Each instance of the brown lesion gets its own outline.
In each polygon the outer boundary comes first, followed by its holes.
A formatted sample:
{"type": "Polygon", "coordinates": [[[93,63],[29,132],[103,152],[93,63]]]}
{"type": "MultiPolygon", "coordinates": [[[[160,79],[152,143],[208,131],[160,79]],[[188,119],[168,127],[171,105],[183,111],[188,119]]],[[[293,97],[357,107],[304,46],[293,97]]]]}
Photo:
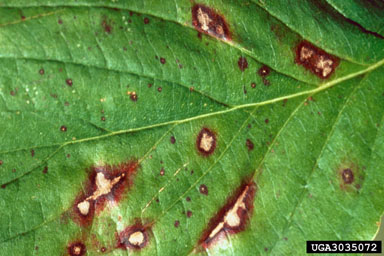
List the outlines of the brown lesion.
{"type": "Polygon", "coordinates": [[[133,225],[127,227],[117,235],[117,243],[116,247],[125,250],[130,249],[134,250],[138,250],[142,249],[147,246],[149,242],[149,238],[151,230],[151,223],[143,225],[140,221],[136,221],[133,225]]]}
{"type": "Polygon", "coordinates": [[[196,146],[198,150],[202,155],[207,156],[211,155],[215,151],[216,145],[216,135],[213,131],[208,128],[205,127],[201,129],[201,130],[197,136],[196,142],[196,146]]]}
{"type": "Polygon", "coordinates": [[[252,181],[243,183],[235,192],[232,197],[229,198],[226,203],[209,222],[207,229],[203,233],[199,242],[199,246],[205,249],[210,247],[221,239],[225,239],[227,235],[239,233],[245,229],[248,222],[250,218],[253,208],[253,204],[254,198],[256,191],[256,184],[252,181]]]}
{"type": "Polygon", "coordinates": [[[228,25],[223,16],[219,14],[216,10],[201,4],[195,4],[192,8],[192,22],[194,26],[199,32],[204,33],[223,40],[231,40],[231,36],[228,25]]]}
{"type": "Polygon", "coordinates": [[[295,62],[298,64],[303,66],[317,76],[322,79],[326,79],[330,77],[333,73],[339,64],[340,60],[336,56],[332,55],[317,47],[307,41],[301,41],[296,48],[296,55],[295,62]]]}
{"type": "Polygon", "coordinates": [[[355,191],[359,191],[364,181],[364,167],[360,167],[356,162],[348,160],[343,160],[339,165],[337,169],[337,173],[339,184],[340,189],[343,191],[350,192],[355,191]]]}
{"type": "Polygon", "coordinates": [[[138,167],[137,161],[129,161],[131,162],[122,163],[115,166],[106,165],[102,166],[95,166],[91,168],[91,172],[85,186],[85,190],[77,197],[73,206],[73,220],[82,226],[87,226],[92,223],[95,213],[102,211],[107,201],[112,201],[119,202],[123,193],[128,187],[132,185],[132,181],[133,175],[138,167]]]}

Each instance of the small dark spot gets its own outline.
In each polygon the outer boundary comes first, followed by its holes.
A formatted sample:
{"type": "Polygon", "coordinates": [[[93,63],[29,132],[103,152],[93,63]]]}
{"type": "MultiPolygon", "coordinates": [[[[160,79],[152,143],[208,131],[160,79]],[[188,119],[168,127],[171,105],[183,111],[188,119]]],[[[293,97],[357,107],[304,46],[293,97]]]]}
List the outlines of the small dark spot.
{"type": "Polygon", "coordinates": [[[103,253],[105,253],[107,250],[107,248],[105,247],[101,247],[100,251],[103,253]]]}
{"type": "Polygon", "coordinates": [[[261,77],[265,77],[269,75],[270,73],[270,68],[267,66],[265,65],[261,67],[258,71],[258,73],[261,77]]]}
{"type": "Polygon", "coordinates": [[[69,158],[72,156],[69,154],[67,154],[66,157],[69,158]]]}
{"type": "Polygon", "coordinates": [[[189,88],[190,92],[193,92],[194,91],[194,87],[192,86],[189,88]]]}
{"type": "Polygon", "coordinates": [[[208,195],[208,189],[206,185],[205,184],[201,184],[203,185],[200,185],[199,190],[200,193],[204,195],[208,195]]]}
{"type": "Polygon", "coordinates": [[[244,85],[243,88],[243,93],[246,94],[247,94],[247,91],[244,85]]]}
{"type": "Polygon", "coordinates": [[[269,119],[265,119],[265,123],[268,124],[269,123],[269,119]]]}
{"type": "Polygon", "coordinates": [[[282,106],[285,107],[288,100],[289,99],[284,99],[283,102],[282,106]]]}
{"type": "Polygon", "coordinates": [[[148,88],[151,88],[152,86],[152,84],[150,83],[148,83],[148,88]]]}
{"type": "Polygon", "coordinates": [[[82,256],[86,254],[86,247],[83,243],[79,242],[75,242],[68,246],[68,252],[70,256],[82,256]]]}
{"type": "Polygon", "coordinates": [[[25,16],[21,16],[21,19],[24,20],[27,18],[25,16]]]}
{"type": "Polygon", "coordinates": [[[2,162],[4,161],[0,160],[0,166],[4,163],[2,162]]]}
{"type": "Polygon", "coordinates": [[[289,239],[286,237],[282,238],[286,241],[289,239]]]}
{"type": "Polygon", "coordinates": [[[155,200],[158,204],[159,203],[159,199],[158,198],[155,200]]]}
{"type": "Polygon", "coordinates": [[[101,25],[103,28],[105,33],[111,34],[112,30],[112,28],[111,24],[110,24],[105,20],[103,20],[101,24],[101,25]]]}
{"type": "Polygon", "coordinates": [[[354,180],[354,175],[351,169],[347,168],[342,171],[342,178],[345,184],[351,184],[354,180]]]}
{"type": "Polygon", "coordinates": [[[130,94],[130,99],[135,102],[137,101],[138,97],[136,93],[134,92],[130,94]]]}
{"type": "Polygon", "coordinates": [[[35,246],[35,250],[38,251],[39,249],[39,247],[37,246],[35,246]]]}
{"type": "Polygon", "coordinates": [[[223,16],[219,14],[213,9],[206,6],[200,4],[196,4],[191,8],[192,14],[192,22],[196,30],[202,33],[204,33],[223,40],[231,40],[231,36],[228,25],[223,16]]]}
{"type": "Polygon", "coordinates": [[[166,63],[166,59],[162,57],[160,59],[161,64],[165,64],[166,63]]]}
{"type": "Polygon", "coordinates": [[[189,219],[192,215],[192,211],[188,210],[186,214],[189,219]]]}
{"type": "Polygon", "coordinates": [[[31,153],[31,157],[34,157],[35,153],[35,152],[32,148],[30,152],[31,153]]]}
{"type": "Polygon", "coordinates": [[[0,188],[5,189],[6,188],[6,184],[4,184],[0,186],[2,187],[0,188]]]}
{"type": "Polygon", "coordinates": [[[207,128],[202,128],[197,137],[196,141],[196,145],[198,150],[203,156],[207,156],[211,155],[215,151],[216,145],[216,136],[214,132],[207,128]]]}
{"type": "Polygon", "coordinates": [[[174,225],[177,229],[179,227],[180,223],[177,219],[174,223],[174,225]]]}
{"type": "Polygon", "coordinates": [[[191,170],[190,174],[193,175],[194,174],[194,170],[191,170]]]}
{"type": "Polygon", "coordinates": [[[73,84],[73,83],[72,79],[66,79],[66,83],[68,86],[72,86],[73,84]]]}
{"type": "Polygon", "coordinates": [[[150,20],[148,19],[150,18],[145,17],[144,20],[144,24],[148,24],[150,20]]]}
{"type": "Polygon", "coordinates": [[[238,61],[238,65],[241,71],[244,72],[245,69],[248,68],[248,63],[245,57],[240,57],[238,61]]]}
{"type": "Polygon", "coordinates": [[[187,202],[191,201],[191,198],[190,197],[186,197],[186,201],[189,201],[187,202]]]}
{"type": "Polygon", "coordinates": [[[264,251],[267,252],[268,250],[267,246],[266,248],[265,246],[264,251]]]}
{"type": "Polygon", "coordinates": [[[67,127],[63,125],[63,126],[60,127],[60,129],[62,132],[66,132],[67,131],[67,127]]]}
{"type": "Polygon", "coordinates": [[[163,167],[160,171],[160,175],[163,176],[164,176],[165,172],[164,168],[163,167]]]}
{"type": "Polygon", "coordinates": [[[42,67],[39,71],[40,76],[41,75],[44,75],[45,71],[42,67]]]}
{"type": "Polygon", "coordinates": [[[63,23],[63,22],[60,18],[58,21],[58,24],[62,25],[63,23]]]}
{"type": "Polygon", "coordinates": [[[158,89],[158,92],[162,92],[162,87],[158,87],[157,91],[158,89]]]}
{"type": "Polygon", "coordinates": [[[127,51],[127,47],[123,47],[123,51],[127,51]]]}
{"type": "Polygon", "coordinates": [[[201,41],[202,39],[202,33],[198,32],[197,35],[197,36],[201,41]]]}
{"type": "Polygon", "coordinates": [[[175,144],[176,140],[174,136],[171,136],[170,140],[171,144],[175,144]]]}
{"type": "Polygon", "coordinates": [[[64,104],[65,106],[69,106],[70,105],[69,102],[66,101],[64,104]]]}
{"type": "Polygon", "coordinates": [[[10,93],[11,96],[15,96],[16,94],[16,92],[12,90],[10,93]]]}
{"type": "Polygon", "coordinates": [[[251,87],[254,88],[256,87],[256,83],[252,82],[254,83],[251,83],[251,87]]]}
{"type": "Polygon", "coordinates": [[[45,174],[47,174],[48,170],[48,168],[49,167],[45,166],[42,172],[45,174]]]}
{"type": "Polygon", "coordinates": [[[250,152],[251,151],[254,149],[254,143],[249,139],[247,139],[246,142],[246,146],[250,152]]]}
{"type": "Polygon", "coordinates": [[[101,118],[101,121],[106,121],[106,119],[103,115],[101,118]]]}
{"type": "Polygon", "coordinates": [[[266,79],[263,79],[263,84],[266,86],[270,86],[270,81],[266,79]]]}

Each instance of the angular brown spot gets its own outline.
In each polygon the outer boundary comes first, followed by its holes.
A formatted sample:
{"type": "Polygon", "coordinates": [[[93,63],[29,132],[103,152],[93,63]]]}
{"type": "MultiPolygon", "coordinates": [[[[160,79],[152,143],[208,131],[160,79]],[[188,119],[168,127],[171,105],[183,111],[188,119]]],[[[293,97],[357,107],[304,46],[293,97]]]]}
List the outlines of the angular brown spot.
{"type": "Polygon", "coordinates": [[[248,63],[245,57],[240,57],[238,60],[238,65],[241,71],[244,72],[245,69],[248,68],[248,63]]]}
{"type": "Polygon", "coordinates": [[[207,128],[202,128],[197,137],[196,144],[198,150],[203,156],[207,156],[211,155],[214,151],[216,147],[216,136],[214,133],[214,132],[207,128]]]}
{"type": "Polygon", "coordinates": [[[195,4],[192,8],[192,22],[194,26],[199,32],[204,33],[223,40],[231,40],[231,36],[228,25],[223,16],[219,14],[213,9],[203,5],[199,4],[195,4]]]}
{"type": "Polygon", "coordinates": [[[92,167],[88,180],[86,182],[84,191],[79,194],[75,200],[72,213],[74,221],[82,226],[87,226],[92,223],[95,213],[102,211],[107,201],[116,202],[120,201],[124,193],[133,183],[133,177],[138,167],[137,161],[129,161],[115,166],[105,165],[92,167]]]}
{"type": "Polygon", "coordinates": [[[258,70],[258,74],[262,77],[265,77],[269,75],[270,73],[270,69],[269,67],[264,65],[265,66],[263,66],[258,70]]]}
{"type": "Polygon", "coordinates": [[[62,132],[66,132],[67,131],[67,127],[63,125],[60,127],[60,129],[62,132]]]}
{"type": "Polygon", "coordinates": [[[343,180],[345,184],[351,184],[354,180],[354,175],[351,169],[347,168],[343,170],[341,175],[343,180]]]}
{"type": "Polygon", "coordinates": [[[203,185],[200,185],[199,190],[200,193],[204,195],[208,195],[208,189],[206,185],[205,184],[201,184],[203,185]]]}
{"type": "Polygon", "coordinates": [[[160,175],[163,176],[164,176],[165,172],[164,168],[163,167],[160,171],[160,175]]]}
{"type": "Polygon", "coordinates": [[[251,83],[251,87],[254,88],[256,87],[256,83],[251,83]]]}
{"type": "Polygon", "coordinates": [[[149,241],[149,239],[150,225],[144,225],[139,222],[136,222],[135,224],[126,228],[121,232],[120,233],[118,237],[117,248],[123,249],[124,250],[131,249],[135,250],[139,250],[147,246],[149,241]]]}
{"type": "Polygon", "coordinates": [[[161,64],[165,64],[166,63],[166,59],[162,57],[160,59],[161,64]]]}
{"type": "Polygon", "coordinates": [[[296,57],[295,62],[310,71],[317,76],[322,79],[326,79],[330,77],[335,70],[339,63],[339,58],[328,53],[321,49],[306,41],[302,41],[296,48],[296,57]]]}
{"type": "Polygon", "coordinates": [[[203,233],[199,241],[199,245],[205,249],[209,247],[219,240],[222,239],[226,239],[227,235],[231,234],[235,234],[244,230],[253,210],[253,205],[254,197],[256,190],[256,184],[253,182],[248,182],[243,184],[235,191],[234,195],[227,200],[227,202],[210,221],[207,228],[203,233]]]}
{"type": "Polygon", "coordinates": [[[49,167],[45,166],[42,172],[45,174],[48,172],[48,168],[49,167]]]}
{"type": "Polygon", "coordinates": [[[174,136],[171,136],[170,140],[171,144],[175,144],[176,140],[174,136]]]}
{"type": "Polygon", "coordinates": [[[254,149],[254,143],[249,139],[247,139],[246,142],[246,146],[250,152],[251,151],[254,149]]]}
{"type": "Polygon", "coordinates": [[[144,24],[148,24],[150,22],[149,18],[145,17],[144,20],[144,24]]]}
{"type": "Polygon", "coordinates": [[[180,224],[180,223],[177,219],[174,223],[174,227],[178,228],[180,224]]]}
{"type": "Polygon", "coordinates": [[[189,219],[192,215],[192,211],[188,210],[186,214],[189,219]]]}
{"type": "Polygon", "coordinates": [[[73,84],[73,83],[72,79],[66,79],[66,84],[71,87],[73,84]]]}
{"type": "Polygon", "coordinates": [[[41,75],[44,75],[45,72],[43,68],[42,67],[39,71],[40,76],[41,75]]]}
{"type": "Polygon", "coordinates": [[[72,243],[69,245],[68,246],[68,254],[71,256],[82,256],[86,254],[86,246],[81,242],[77,241],[77,242],[72,243]]]}

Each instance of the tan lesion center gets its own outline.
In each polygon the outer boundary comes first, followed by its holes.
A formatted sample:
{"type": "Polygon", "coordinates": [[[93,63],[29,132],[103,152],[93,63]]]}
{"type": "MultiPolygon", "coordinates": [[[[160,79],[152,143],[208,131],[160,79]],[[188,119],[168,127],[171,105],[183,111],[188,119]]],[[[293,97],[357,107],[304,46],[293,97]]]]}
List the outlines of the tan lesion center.
{"type": "Polygon", "coordinates": [[[207,152],[209,152],[211,149],[212,148],[214,139],[213,136],[212,136],[207,133],[203,133],[200,143],[200,148],[207,152]]]}
{"type": "Polygon", "coordinates": [[[102,172],[98,172],[96,176],[96,186],[97,188],[92,195],[87,198],[78,204],[77,206],[79,210],[82,215],[86,215],[89,213],[90,205],[90,201],[92,200],[96,200],[101,196],[108,194],[111,191],[115,184],[117,184],[125,175],[124,173],[119,176],[114,178],[115,179],[109,179],[105,178],[105,176],[102,172]]]}
{"type": "Polygon", "coordinates": [[[205,31],[207,31],[209,29],[209,25],[212,20],[210,19],[208,14],[204,12],[203,12],[201,8],[199,8],[197,12],[197,18],[199,22],[201,25],[201,29],[205,31]]]}
{"type": "Polygon", "coordinates": [[[142,231],[137,231],[131,234],[130,235],[128,239],[129,243],[135,246],[139,246],[144,243],[145,237],[142,231]]]}

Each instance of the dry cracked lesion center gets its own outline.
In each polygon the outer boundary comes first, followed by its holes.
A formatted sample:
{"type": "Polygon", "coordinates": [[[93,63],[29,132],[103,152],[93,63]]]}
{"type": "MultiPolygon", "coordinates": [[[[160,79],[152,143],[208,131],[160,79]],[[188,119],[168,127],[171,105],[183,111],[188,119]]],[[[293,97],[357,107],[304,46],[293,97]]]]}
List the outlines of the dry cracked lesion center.
{"type": "Polygon", "coordinates": [[[202,136],[202,138],[200,142],[200,148],[207,152],[209,152],[211,150],[213,143],[213,136],[210,135],[206,133],[205,132],[202,136]]]}
{"type": "Polygon", "coordinates": [[[211,19],[210,19],[208,14],[204,12],[200,7],[197,12],[197,16],[198,20],[201,25],[201,29],[205,30],[203,31],[208,31],[210,22],[213,20],[211,19]]]}
{"type": "Polygon", "coordinates": [[[207,128],[203,128],[198,134],[196,143],[198,151],[202,154],[206,156],[210,155],[214,152],[216,145],[216,137],[214,132],[207,128]]]}
{"type": "Polygon", "coordinates": [[[299,44],[297,48],[296,59],[296,63],[303,66],[322,79],[328,78],[335,70],[339,63],[339,59],[337,57],[330,54],[306,41],[304,41],[299,44]]]}
{"type": "Polygon", "coordinates": [[[90,207],[90,201],[94,201],[101,197],[101,196],[109,194],[113,188],[125,175],[125,173],[123,173],[119,176],[116,177],[112,179],[108,179],[106,178],[104,173],[100,172],[99,171],[96,175],[96,189],[91,196],[88,197],[77,205],[78,208],[81,214],[85,216],[89,213],[90,207]]]}
{"type": "Polygon", "coordinates": [[[134,246],[138,246],[141,247],[141,246],[145,241],[145,237],[142,231],[137,231],[129,235],[128,242],[134,246]]]}

